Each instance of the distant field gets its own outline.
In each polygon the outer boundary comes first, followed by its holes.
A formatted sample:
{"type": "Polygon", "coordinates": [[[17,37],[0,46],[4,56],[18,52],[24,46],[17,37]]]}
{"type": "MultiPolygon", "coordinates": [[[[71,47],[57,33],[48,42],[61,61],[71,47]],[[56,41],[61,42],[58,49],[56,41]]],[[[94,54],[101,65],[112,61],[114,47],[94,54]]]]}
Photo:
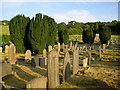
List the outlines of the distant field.
{"type": "Polygon", "coordinates": [[[1,34],[4,35],[10,35],[9,30],[9,26],[7,25],[0,25],[0,29],[2,29],[2,30],[1,34]]]}

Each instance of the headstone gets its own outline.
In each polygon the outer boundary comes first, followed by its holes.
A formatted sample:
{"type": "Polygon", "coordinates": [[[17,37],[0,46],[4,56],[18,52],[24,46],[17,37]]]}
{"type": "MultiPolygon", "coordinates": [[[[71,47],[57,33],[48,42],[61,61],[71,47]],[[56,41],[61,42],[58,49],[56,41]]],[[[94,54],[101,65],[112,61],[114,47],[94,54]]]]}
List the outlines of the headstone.
{"type": "Polygon", "coordinates": [[[10,63],[11,64],[15,64],[16,62],[17,61],[15,55],[16,57],[16,48],[14,44],[12,44],[9,46],[8,55],[8,60],[10,63]]]}
{"type": "Polygon", "coordinates": [[[75,47],[76,50],[78,46],[78,42],[76,42],[75,47]]]}
{"type": "Polygon", "coordinates": [[[33,57],[31,61],[31,66],[35,68],[36,66],[35,59],[33,57]]]}
{"type": "Polygon", "coordinates": [[[60,82],[59,81],[59,68],[58,55],[57,51],[55,49],[51,51],[48,56],[48,88],[57,88],[55,87],[59,86],[60,82]]]}
{"type": "Polygon", "coordinates": [[[63,81],[67,80],[71,75],[71,71],[70,64],[71,66],[70,56],[68,52],[65,54],[64,63],[63,76],[63,81]]]}
{"type": "Polygon", "coordinates": [[[86,59],[83,59],[83,67],[87,67],[88,63],[88,58],[84,58],[86,59]]]}
{"type": "Polygon", "coordinates": [[[31,60],[31,51],[29,50],[27,50],[25,54],[25,61],[28,62],[26,61],[31,60]]]}
{"type": "Polygon", "coordinates": [[[78,50],[74,50],[73,53],[73,74],[77,74],[77,73],[79,69],[79,55],[78,50]]]}
{"type": "Polygon", "coordinates": [[[79,47],[80,52],[82,49],[82,47],[79,47]]]}
{"type": "Polygon", "coordinates": [[[52,46],[50,44],[48,47],[48,52],[52,51],[52,46]]]}
{"type": "Polygon", "coordinates": [[[47,53],[45,48],[43,51],[43,56],[45,59],[45,65],[47,65],[47,53]]]}
{"type": "Polygon", "coordinates": [[[92,57],[91,52],[88,52],[88,65],[92,64],[91,63],[92,57]]]}
{"type": "Polygon", "coordinates": [[[70,50],[72,47],[72,40],[70,43],[70,50]]]}
{"type": "Polygon", "coordinates": [[[47,78],[42,76],[43,77],[38,77],[31,80],[32,81],[27,82],[26,87],[26,88],[31,90],[32,88],[32,90],[35,89],[43,89],[47,88],[47,78]]]}
{"type": "Polygon", "coordinates": [[[9,46],[7,44],[5,47],[5,53],[8,53],[9,46]]]}
{"type": "Polygon", "coordinates": [[[39,56],[35,56],[34,58],[35,64],[36,66],[34,67],[39,66],[39,61],[40,57],[39,56]]]}
{"type": "Polygon", "coordinates": [[[41,58],[43,57],[39,58],[39,65],[40,67],[44,67],[45,65],[45,58],[41,58]]]}
{"type": "Polygon", "coordinates": [[[3,63],[2,64],[2,77],[12,74],[12,65],[9,63],[5,63],[7,62],[3,63]]]}
{"type": "Polygon", "coordinates": [[[47,53],[45,48],[43,51],[43,57],[46,58],[47,57],[47,53]]]}
{"type": "Polygon", "coordinates": [[[106,46],[106,44],[103,44],[103,52],[105,52],[106,46]]]}
{"type": "Polygon", "coordinates": [[[60,43],[58,43],[58,54],[60,51],[60,43]]]}

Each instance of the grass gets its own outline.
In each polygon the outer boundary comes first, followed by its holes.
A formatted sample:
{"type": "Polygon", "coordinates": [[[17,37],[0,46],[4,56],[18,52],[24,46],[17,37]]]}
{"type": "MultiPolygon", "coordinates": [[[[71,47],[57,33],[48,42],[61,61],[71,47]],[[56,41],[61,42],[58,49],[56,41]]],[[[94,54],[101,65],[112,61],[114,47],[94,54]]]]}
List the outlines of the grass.
{"type": "Polygon", "coordinates": [[[9,26],[7,25],[0,25],[0,27],[2,30],[2,35],[10,35],[9,28],[9,26]]]}

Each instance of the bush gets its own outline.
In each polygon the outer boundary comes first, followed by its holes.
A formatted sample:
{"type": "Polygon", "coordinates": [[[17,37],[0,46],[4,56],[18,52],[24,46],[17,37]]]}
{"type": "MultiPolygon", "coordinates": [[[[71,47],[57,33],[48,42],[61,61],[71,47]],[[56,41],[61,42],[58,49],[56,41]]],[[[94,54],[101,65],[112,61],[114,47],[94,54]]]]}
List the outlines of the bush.
{"type": "Polygon", "coordinates": [[[100,26],[99,35],[99,39],[100,37],[101,44],[107,44],[108,42],[109,39],[110,41],[111,35],[111,29],[109,27],[105,26],[100,26]]]}
{"type": "Polygon", "coordinates": [[[2,35],[2,42],[8,43],[10,40],[10,35],[2,35]]]}
{"type": "Polygon", "coordinates": [[[94,43],[95,34],[92,29],[89,28],[89,29],[83,31],[82,38],[84,43],[86,43],[90,44],[94,43]]]}

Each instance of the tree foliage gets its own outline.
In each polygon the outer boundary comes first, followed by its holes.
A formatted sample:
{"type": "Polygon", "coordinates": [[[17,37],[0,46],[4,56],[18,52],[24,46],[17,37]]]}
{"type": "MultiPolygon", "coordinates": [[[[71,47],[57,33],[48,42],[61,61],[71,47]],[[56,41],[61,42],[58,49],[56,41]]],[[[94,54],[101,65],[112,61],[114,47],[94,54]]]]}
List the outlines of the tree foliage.
{"type": "Polygon", "coordinates": [[[102,45],[103,44],[107,44],[108,42],[109,39],[110,41],[111,35],[111,29],[107,26],[105,26],[101,25],[100,28],[99,33],[99,37],[102,45]]]}
{"type": "Polygon", "coordinates": [[[60,44],[65,43],[63,44],[68,44],[69,40],[69,34],[65,23],[62,23],[58,24],[58,35],[60,44]]]}
{"type": "Polygon", "coordinates": [[[18,15],[14,17],[10,20],[9,26],[10,36],[11,41],[15,44],[16,47],[18,52],[23,53],[24,53],[25,49],[26,51],[26,46],[24,41],[25,39],[26,32],[26,28],[30,19],[29,18],[24,16],[25,15],[18,15]]]}

